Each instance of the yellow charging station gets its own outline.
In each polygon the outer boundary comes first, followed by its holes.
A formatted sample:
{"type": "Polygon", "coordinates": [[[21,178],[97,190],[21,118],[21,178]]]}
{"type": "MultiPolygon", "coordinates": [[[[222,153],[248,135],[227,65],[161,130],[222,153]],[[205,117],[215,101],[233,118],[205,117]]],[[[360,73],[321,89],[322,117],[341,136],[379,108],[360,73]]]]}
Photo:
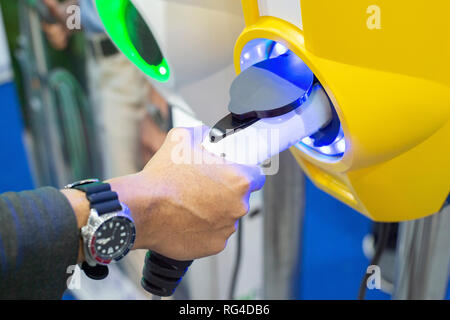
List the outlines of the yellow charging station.
{"type": "Polygon", "coordinates": [[[336,1],[332,0],[301,0],[301,9],[303,30],[277,17],[260,16],[257,0],[242,0],[246,27],[237,41],[234,56],[236,71],[240,73],[242,52],[246,45],[254,39],[268,39],[279,42],[297,54],[311,69],[324,87],[335,108],[342,125],[345,138],[346,150],[340,159],[324,159],[306,146],[299,145],[290,149],[303,169],[317,186],[375,221],[392,222],[421,218],[439,211],[450,192],[450,65],[449,61],[450,53],[450,2],[441,0],[433,4],[418,0],[379,0],[374,8],[373,1],[359,0],[336,1]],[[373,19],[380,24],[372,27],[373,19]]]}
{"type": "MultiPolygon", "coordinates": [[[[440,211],[450,193],[450,2],[441,0],[430,3],[419,0],[354,0],[279,0],[241,0],[246,27],[237,40],[234,52],[235,72],[240,73],[247,54],[256,47],[259,51],[264,40],[275,43],[299,56],[313,72],[324,88],[333,106],[340,128],[340,135],[328,145],[314,146],[304,140],[290,149],[306,173],[318,187],[375,221],[394,222],[421,218],[440,211]],[[302,21],[301,27],[293,23],[291,14],[289,19],[260,12],[261,3],[269,3],[276,8],[290,1],[300,7],[297,19],[302,21]]],[[[162,58],[152,65],[140,56],[131,35],[141,33],[128,31],[129,37],[123,30],[135,27],[135,22],[127,23],[127,10],[131,2],[139,4],[137,0],[106,1],[96,0],[97,6],[109,34],[121,50],[148,75],[159,81],[168,81],[171,61],[162,58]]],[[[161,50],[164,57],[164,46],[161,50]]]]}

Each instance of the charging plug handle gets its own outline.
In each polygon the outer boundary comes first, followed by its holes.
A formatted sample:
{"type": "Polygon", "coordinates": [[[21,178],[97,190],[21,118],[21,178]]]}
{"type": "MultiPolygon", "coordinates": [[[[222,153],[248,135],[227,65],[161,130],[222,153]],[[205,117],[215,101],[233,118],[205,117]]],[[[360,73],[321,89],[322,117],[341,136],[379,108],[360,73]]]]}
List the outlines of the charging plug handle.
{"type": "Polygon", "coordinates": [[[193,261],[179,261],[171,259],[152,251],[148,251],[146,255],[144,268],[143,271],[143,276],[141,282],[142,287],[148,292],[154,295],[165,297],[172,296],[193,261]]]}
{"type": "Polygon", "coordinates": [[[315,78],[313,73],[299,57],[291,52],[275,58],[265,60],[246,69],[233,81],[230,91],[230,102],[228,108],[234,118],[243,121],[259,118],[259,119],[280,116],[290,112],[302,105],[308,98],[311,92],[315,78]]]}
{"type": "Polygon", "coordinates": [[[245,129],[261,119],[277,117],[288,113],[296,109],[305,103],[311,94],[315,78],[313,73],[300,58],[291,52],[282,55],[278,57],[262,61],[244,70],[233,82],[230,91],[230,102],[228,108],[230,113],[219,121],[210,131],[209,138],[211,143],[216,143],[242,129],[245,129]]]}

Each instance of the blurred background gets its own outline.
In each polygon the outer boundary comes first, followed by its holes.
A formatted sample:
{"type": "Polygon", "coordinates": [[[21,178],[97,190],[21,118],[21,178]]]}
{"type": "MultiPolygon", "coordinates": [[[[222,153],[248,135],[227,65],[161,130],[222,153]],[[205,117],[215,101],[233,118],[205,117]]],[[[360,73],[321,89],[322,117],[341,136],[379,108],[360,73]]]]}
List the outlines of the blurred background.
{"type": "MultiPolygon", "coordinates": [[[[160,147],[168,130],[175,126],[192,126],[203,123],[191,104],[172,101],[162,92],[116,48],[93,18],[80,17],[80,29],[70,30],[55,20],[59,6],[68,6],[67,1],[13,0],[0,0],[0,192],[25,190],[48,185],[60,188],[70,182],[92,177],[103,179],[139,171],[160,147]]],[[[305,176],[289,151],[280,157],[281,170],[277,176],[269,177],[265,189],[252,197],[250,214],[244,219],[242,234],[233,236],[226,250],[219,256],[196,261],[175,295],[174,299],[356,299],[362,281],[374,252],[377,240],[378,225],[316,188],[305,176]],[[281,195],[285,201],[277,201],[281,195]]],[[[135,252],[112,268],[110,276],[99,283],[83,277],[80,288],[66,291],[64,299],[152,299],[139,285],[145,252],[135,252]]],[[[388,245],[380,263],[384,271],[381,289],[367,290],[366,299],[391,299],[394,279],[394,260],[397,236],[397,224],[392,224],[388,245]]],[[[82,7],[86,16],[96,15],[95,7],[82,7]]],[[[211,116],[219,119],[221,114],[211,116]]]]}

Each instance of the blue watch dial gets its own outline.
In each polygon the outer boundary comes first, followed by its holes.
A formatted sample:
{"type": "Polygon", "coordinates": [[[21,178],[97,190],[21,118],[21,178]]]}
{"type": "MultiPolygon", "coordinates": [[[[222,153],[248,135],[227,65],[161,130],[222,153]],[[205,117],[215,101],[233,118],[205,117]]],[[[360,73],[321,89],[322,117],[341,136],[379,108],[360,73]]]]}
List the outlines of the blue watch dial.
{"type": "Polygon", "coordinates": [[[106,221],[99,226],[95,232],[90,247],[93,258],[98,262],[102,264],[108,264],[113,260],[119,260],[128,253],[134,243],[135,235],[135,227],[133,222],[129,218],[121,216],[116,216],[106,221]]]}

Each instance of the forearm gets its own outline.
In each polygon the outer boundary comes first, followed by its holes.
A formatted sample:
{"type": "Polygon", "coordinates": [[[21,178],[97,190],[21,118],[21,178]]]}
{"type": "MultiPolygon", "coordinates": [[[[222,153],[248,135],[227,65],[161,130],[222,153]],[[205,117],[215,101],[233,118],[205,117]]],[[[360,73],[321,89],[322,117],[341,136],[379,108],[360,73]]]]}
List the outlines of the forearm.
{"type": "MultiPolygon", "coordinates": [[[[77,222],[78,229],[80,229],[87,224],[90,212],[90,206],[85,194],[83,192],[73,189],[64,189],[60,191],[65,195],[65,196],[69,202],[75,214],[77,222]]],[[[78,263],[85,261],[83,246],[82,238],[80,236],[79,242],[78,259],[78,263]]]]}
{"type": "MultiPolygon", "coordinates": [[[[42,0],[47,7],[53,17],[57,20],[59,24],[65,28],[68,20],[74,14],[74,10],[70,10],[72,6],[80,6],[79,1],[77,0],[68,0],[61,2],[57,0],[42,0]]],[[[69,31],[74,31],[72,30],[66,30],[69,31]]]]}
{"type": "MultiPolygon", "coordinates": [[[[134,249],[148,248],[148,243],[144,244],[141,237],[144,232],[149,232],[149,230],[141,230],[143,215],[137,213],[149,212],[148,207],[153,203],[152,199],[154,193],[148,190],[156,189],[156,186],[152,185],[147,181],[143,181],[139,174],[131,175],[115,178],[105,181],[111,185],[111,190],[117,193],[120,201],[128,206],[136,223],[137,235],[134,249]],[[145,192],[141,193],[140,190],[145,192]]],[[[90,205],[86,197],[85,193],[74,189],[66,189],[61,191],[65,196],[71,205],[77,220],[78,230],[87,224],[90,213],[90,205]]],[[[79,264],[85,260],[84,251],[84,247],[80,236],[80,241],[78,257],[79,264]]]]}
{"type": "Polygon", "coordinates": [[[68,8],[71,6],[75,5],[79,6],[79,1],[77,0],[67,0],[61,3],[61,5],[60,10],[61,8],[61,16],[64,17],[64,21],[67,21],[68,17],[69,17],[68,8]]]}
{"type": "Polygon", "coordinates": [[[133,249],[151,249],[154,244],[152,234],[154,228],[145,228],[146,223],[151,217],[153,212],[157,210],[159,195],[158,190],[162,189],[162,186],[147,178],[143,177],[141,173],[138,173],[130,175],[111,179],[107,181],[110,184],[113,191],[117,192],[120,201],[127,205],[129,208],[136,225],[136,240],[133,249]]]}

